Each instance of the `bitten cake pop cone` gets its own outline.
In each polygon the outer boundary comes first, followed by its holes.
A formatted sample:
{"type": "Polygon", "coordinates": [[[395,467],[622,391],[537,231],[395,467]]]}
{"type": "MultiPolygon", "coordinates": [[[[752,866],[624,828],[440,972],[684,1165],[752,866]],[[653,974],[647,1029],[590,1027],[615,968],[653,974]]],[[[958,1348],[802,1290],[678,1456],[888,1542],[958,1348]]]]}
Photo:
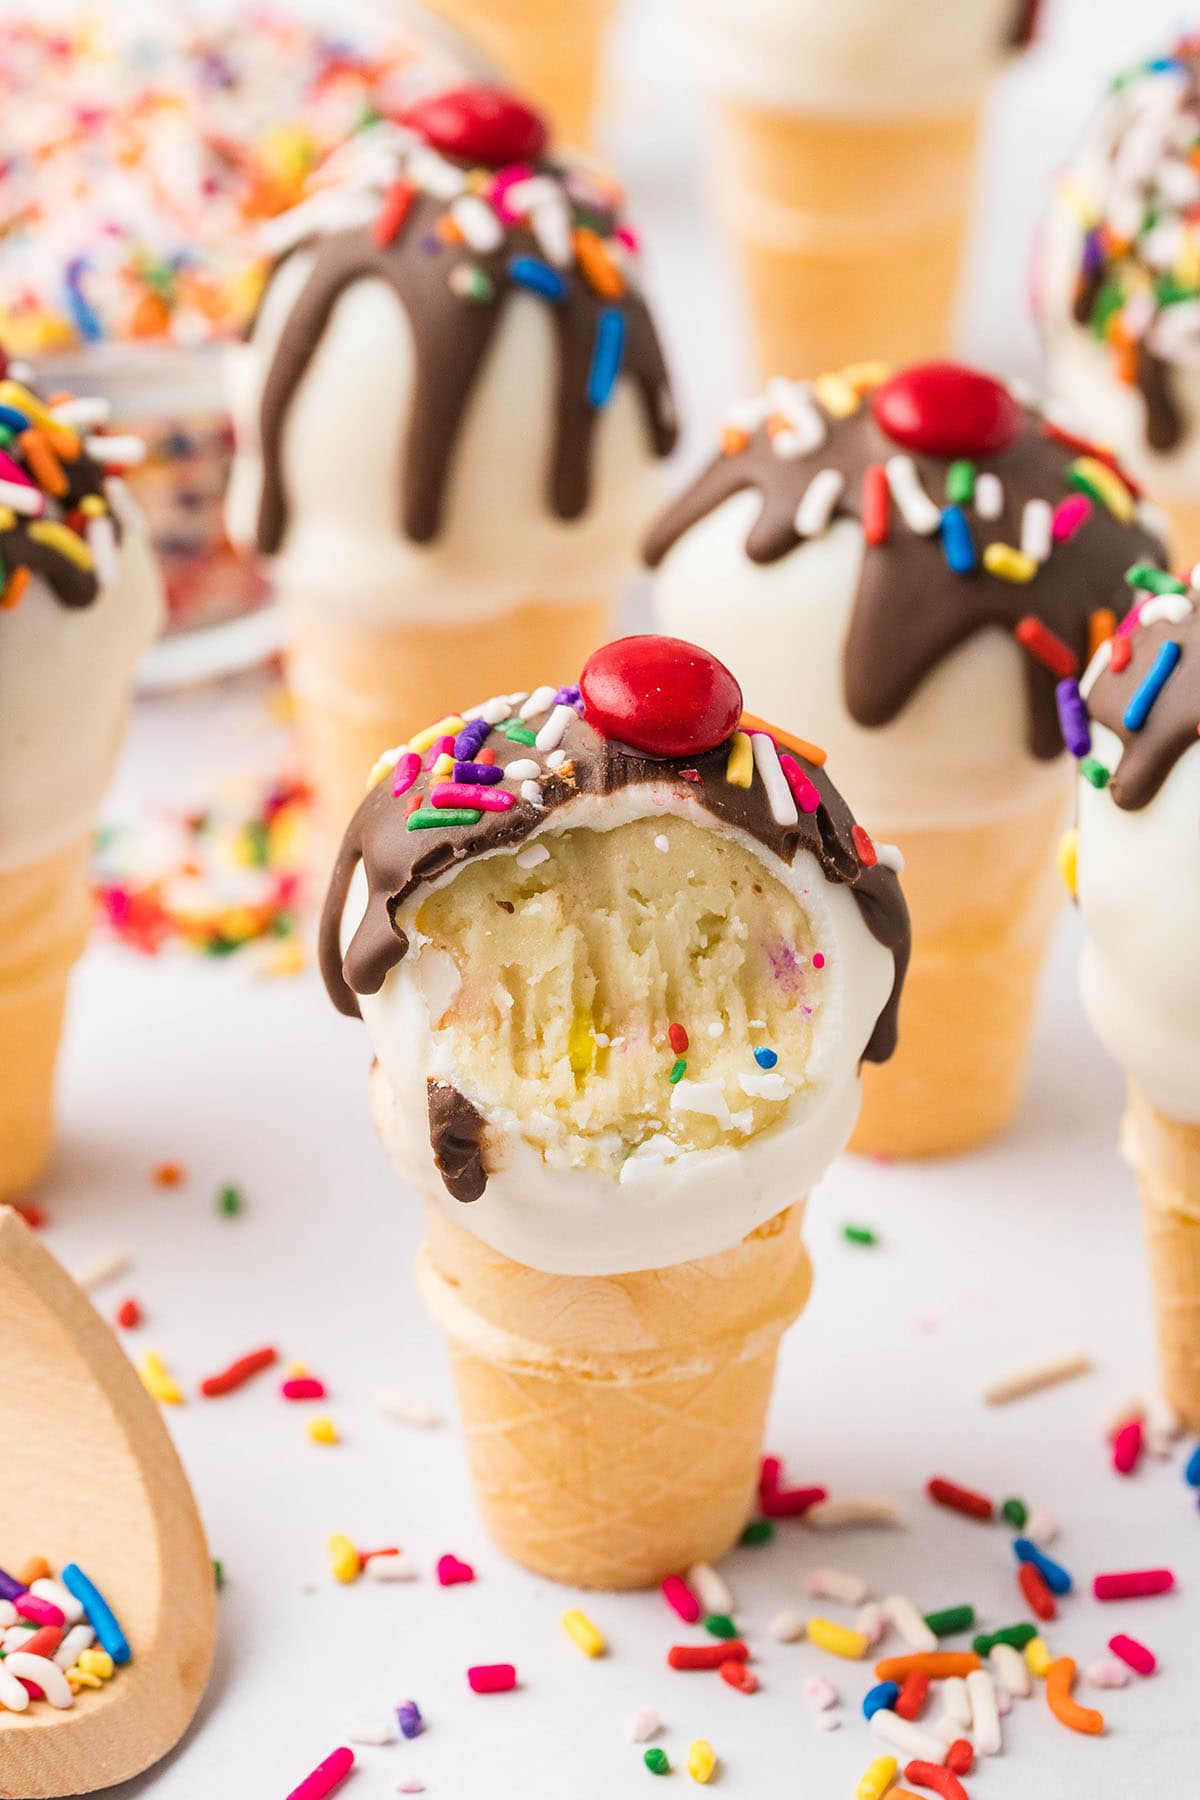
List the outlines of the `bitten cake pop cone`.
{"type": "Polygon", "coordinates": [[[991,0],[949,9],[926,0],[840,0],[838,5],[776,0],[748,8],[736,0],[686,0],[684,13],[702,78],[716,101],[715,191],[720,218],[743,269],[760,373],[786,369],[807,375],[838,368],[863,351],[897,361],[947,350],[976,174],[976,152],[987,85],[1032,27],[1032,7],[1009,0],[991,0]]]}
{"type": "Polygon", "coordinates": [[[1191,568],[1200,556],[1200,35],[1117,76],[1059,182],[1040,236],[1034,295],[1042,329],[1048,387],[1083,431],[1109,446],[1163,507],[1169,520],[1172,555],[1180,567],[1191,568]]]}
{"type": "Polygon", "coordinates": [[[840,779],[871,830],[901,845],[915,938],[899,1052],[885,1067],[868,1069],[853,1148],[872,1154],[929,1155],[964,1150],[1004,1127],[1018,1102],[1040,970],[1058,903],[1053,852],[1068,812],[1071,779],[1056,712],[1055,681],[1084,667],[1091,639],[1113,629],[1128,597],[1122,574],[1135,559],[1160,564],[1164,552],[1133,491],[1112,466],[992,378],[952,364],[922,365],[886,380],[879,366],[861,364],[811,385],[778,382],[732,418],[715,461],[663,516],[648,540],[661,622],[738,661],[751,711],[812,734],[836,756],[840,779]]]}
{"type": "Polygon", "coordinates": [[[533,101],[553,124],[557,138],[568,146],[585,147],[591,142],[607,32],[615,11],[614,0],[515,0],[425,0],[430,7],[473,41],[514,89],[533,101]]]}
{"type": "Polygon", "coordinates": [[[84,947],[90,913],[88,866],[91,833],[123,733],[135,660],[151,640],[162,618],[161,592],[142,521],[109,470],[136,452],[128,440],[102,433],[103,405],[89,400],[42,401],[15,365],[0,375],[0,408],[10,441],[0,455],[0,562],[4,583],[0,604],[0,1066],[0,1200],[21,1194],[41,1175],[52,1147],[54,1075],[70,970],[84,947]]]}
{"type": "Polygon", "coordinates": [[[1138,603],[1118,635],[1098,652],[1079,687],[1064,694],[1073,747],[1080,760],[1078,830],[1064,863],[1073,877],[1086,937],[1080,976],[1084,1002],[1092,1026],[1127,1076],[1129,1100],[1120,1142],[1141,1190],[1165,1395],[1189,1430],[1200,1433],[1200,960],[1193,942],[1200,903],[1200,617],[1196,593],[1168,576],[1135,570],[1138,603]]]}
{"type": "Polygon", "coordinates": [[[741,728],[741,692],[723,664],[676,639],[627,638],[593,655],[577,685],[499,696],[390,751],[347,833],[323,916],[321,962],[330,993],[343,1012],[363,1012],[376,1053],[372,1108],[399,1171],[426,1197],[429,1229],[418,1272],[423,1298],[448,1335],[473,1474],[487,1525],[502,1548],[536,1571],[573,1584],[634,1588],[728,1549],[750,1514],[779,1337],[806,1303],[811,1273],[799,1233],[806,1193],[847,1139],[859,1101],[859,1062],[890,1055],[909,935],[892,853],[860,831],[817,758],[765,727],[741,728]]]}
{"type": "Polygon", "coordinates": [[[294,622],[290,675],[328,821],[341,832],[381,745],[404,739],[426,718],[451,711],[466,690],[528,685],[545,666],[576,668],[611,631],[617,596],[659,492],[653,464],[674,444],[674,412],[660,347],[635,278],[635,239],[620,218],[618,190],[591,166],[548,157],[544,127],[528,109],[490,89],[466,89],[420,104],[396,124],[363,133],[326,174],[327,183],[281,225],[288,244],[235,373],[240,444],[229,508],[235,538],[256,538],[294,622]]]}

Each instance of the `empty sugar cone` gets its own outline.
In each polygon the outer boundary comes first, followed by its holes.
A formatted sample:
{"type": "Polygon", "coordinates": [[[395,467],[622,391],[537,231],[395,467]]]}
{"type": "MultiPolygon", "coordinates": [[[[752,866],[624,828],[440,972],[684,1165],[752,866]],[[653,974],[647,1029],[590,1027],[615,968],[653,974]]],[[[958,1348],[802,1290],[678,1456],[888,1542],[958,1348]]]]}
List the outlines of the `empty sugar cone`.
{"type": "Polygon", "coordinates": [[[1172,567],[1184,572],[1192,570],[1200,560],[1200,498],[1190,503],[1165,500],[1156,493],[1155,500],[1167,521],[1167,540],[1170,551],[1172,567]]]}
{"type": "Polygon", "coordinates": [[[995,1135],[1009,1123],[1019,1104],[1041,971],[1053,926],[1065,896],[1056,868],[1055,850],[1068,816],[1072,774],[1066,769],[1026,805],[986,824],[955,830],[882,829],[880,836],[899,842],[905,858],[903,879],[913,924],[913,949],[901,1007],[899,1048],[889,1063],[863,1067],[863,1106],[849,1147],[860,1154],[905,1157],[961,1153],[995,1135]]]}
{"type": "Polygon", "coordinates": [[[53,1092],[69,975],[85,944],[90,914],[88,876],[89,839],[84,839],[35,864],[0,870],[0,1063],[5,1071],[0,1087],[0,1202],[21,1195],[37,1181],[47,1165],[53,1137],[53,1092]]]}
{"type": "Polygon", "coordinates": [[[1143,1206],[1143,1222],[1150,1265],[1163,1394],[1188,1431],[1200,1433],[1200,1125],[1178,1122],[1158,1111],[1132,1081],[1122,1132],[1122,1151],[1136,1175],[1143,1206]]]}
{"type": "Polygon", "coordinates": [[[741,260],[760,375],[812,376],[871,356],[898,364],[944,353],[949,345],[974,181],[981,112],[974,105],[958,113],[887,122],[816,117],[760,110],[727,99],[720,105],[717,202],[722,223],[741,260]]]}
{"type": "Polygon", "coordinates": [[[591,141],[605,36],[614,11],[614,0],[572,0],[568,6],[560,0],[427,0],[432,9],[472,40],[518,93],[545,111],[562,143],[583,147],[591,141]]]}

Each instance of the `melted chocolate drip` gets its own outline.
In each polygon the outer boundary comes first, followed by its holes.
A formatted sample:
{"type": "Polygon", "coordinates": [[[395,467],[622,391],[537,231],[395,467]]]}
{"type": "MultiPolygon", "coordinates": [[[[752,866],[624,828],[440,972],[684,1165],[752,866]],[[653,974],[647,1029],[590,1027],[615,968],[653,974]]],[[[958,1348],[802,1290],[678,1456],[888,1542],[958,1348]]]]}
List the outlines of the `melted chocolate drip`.
{"type": "MultiPolygon", "coordinates": [[[[0,531],[0,569],[10,572],[22,567],[44,580],[62,605],[74,609],[86,607],[96,601],[101,584],[95,569],[82,568],[56,548],[31,536],[29,528],[36,520],[20,516],[12,527],[0,531]]],[[[66,491],[55,499],[65,515],[74,512],[85,498],[105,498],[105,478],[103,466],[82,451],[73,461],[62,458],[61,465],[67,484],[66,491]]],[[[122,525],[116,511],[109,512],[118,544],[122,537],[122,525]]]]}
{"type": "Polygon", "coordinates": [[[1150,350],[1144,338],[1137,342],[1135,357],[1135,380],[1145,404],[1145,431],[1148,445],[1160,453],[1169,453],[1179,445],[1184,435],[1184,419],[1175,397],[1172,367],[1150,350]]]}
{"type": "Polygon", "coordinates": [[[1196,611],[1179,623],[1163,620],[1136,628],[1130,636],[1131,660],[1119,674],[1106,668],[1095,681],[1087,702],[1092,718],[1115,733],[1124,747],[1120,763],[1108,786],[1115,803],[1126,810],[1139,810],[1153,800],[1181,756],[1200,739],[1200,615],[1196,611]],[[1124,710],[1154,662],[1162,643],[1175,640],[1181,647],[1180,660],[1157,697],[1141,730],[1131,731],[1123,723],[1124,710]]]}
{"type": "Polygon", "coordinates": [[[451,1197],[465,1204],[479,1200],[486,1188],[487,1178],[483,1150],[486,1123],[481,1113],[464,1095],[448,1084],[430,1079],[427,1084],[430,1139],[435,1164],[451,1197]]]}
{"type": "MultiPolygon", "coordinates": [[[[1087,661],[1089,615],[1106,606],[1123,615],[1130,602],[1123,571],[1136,559],[1165,564],[1165,548],[1139,525],[1122,525],[1098,502],[1092,516],[1071,540],[1057,545],[1029,583],[1001,581],[981,569],[963,576],[949,568],[938,533],[923,538],[909,528],[893,502],[889,536],[883,545],[866,545],[845,651],[845,699],[852,718],[865,727],[882,726],[898,716],[925,679],[948,655],[983,629],[997,628],[1010,635],[1023,617],[1034,614],[1072,647],[1082,669],[1087,661]]],[[[776,455],[765,425],[754,432],[746,449],[735,455],[720,455],[655,524],[646,543],[646,560],[655,567],[682,536],[736,493],[753,489],[763,504],[745,545],[749,560],[766,565],[781,559],[802,542],[795,528],[795,510],[810,481],[823,468],[836,468],[846,480],[835,516],[862,519],[864,473],[869,465],[884,463],[900,449],[876,425],[868,402],[846,420],[829,420],[826,442],[808,455],[792,458],[776,455]]],[[[1036,414],[1029,413],[1026,434],[1013,449],[994,457],[973,459],[979,472],[994,471],[1004,486],[1002,517],[985,522],[966,509],[978,551],[993,540],[1019,546],[1023,505],[1034,497],[1056,504],[1070,493],[1062,477],[1080,452],[1041,433],[1036,414]]],[[[1025,661],[1030,752],[1049,761],[1062,752],[1053,674],[1031,656],[1025,661]]],[[[943,457],[913,454],[920,478],[931,499],[942,505],[949,462],[943,457]]]]}
{"type": "MultiPolygon", "coordinates": [[[[510,273],[513,256],[542,256],[534,237],[524,228],[511,227],[498,251],[483,255],[462,244],[445,245],[433,229],[446,214],[445,202],[423,194],[415,201],[398,240],[381,247],[369,227],[341,230],[300,248],[315,251],[315,264],[282,333],[264,385],[261,404],[263,482],[258,525],[258,548],[267,556],[280,551],[289,519],[283,471],[284,434],[291,402],[324,335],[339,297],[360,280],[383,279],[405,308],[414,335],[416,378],[403,468],[399,523],[412,542],[432,542],[441,527],[447,486],[460,428],[507,304],[522,289],[510,273]],[[458,267],[483,271],[495,288],[487,303],[460,297],[447,284],[458,267]]],[[[657,456],[671,451],[677,433],[668,377],[659,341],[644,300],[629,288],[618,303],[601,298],[574,265],[560,271],[566,290],[560,301],[536,300],[552,309],[559,354],[554,442],[546,482],[548,507],[564,521],[579,517],[588,505],[593,441],[599,413],[587,400],[588,377],[600,315],[617,303],[625,317],[623,372],[634,378],[643,400],[648,433],[657,456]]]]}
{"type": "Polygon", "coordinates": [[[1007,42],[1010,48],[1018,50],[1026,48],[1033,42],[1039,27],[1043,0],[1017,0],[1016,10],[1007,35],[1007,42]]]}

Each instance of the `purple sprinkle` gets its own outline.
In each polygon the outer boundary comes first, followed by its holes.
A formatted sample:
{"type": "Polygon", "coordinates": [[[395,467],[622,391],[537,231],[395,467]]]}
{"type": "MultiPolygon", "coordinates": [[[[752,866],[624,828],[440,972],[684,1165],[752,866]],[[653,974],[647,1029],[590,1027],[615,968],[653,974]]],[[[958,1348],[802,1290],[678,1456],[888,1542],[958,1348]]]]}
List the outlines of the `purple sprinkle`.
{"type": "Polygon", "coordinates": [[[17,1580],[0,1567],[0,1598],[11,1601],[15,1601],[27,1591],[25,1584],[17,1580]]]}
{"type": "Polygon", "coordinates": [[[488,785],[498,783],[503,779],[504,771],[501,766],[494,764],[485,764],[466,761],[455,763],[454,778],[455,782],[488,785]]]}
{"type": "Polygon", "coordinates": [[[406,1700],[397,1704],[395,1711],[398,1726],[404,1739],[414,1740],[423,1730],[423,1719],[417,1703],[412,1700],[406,1700]]]}
{"type": "Polygon", "coordinates": [[[580,689],[578,685],[572,685],[558,689],[554,697],[554,705],[569,705],[575,707],[578,711],[582,712],[580,689]]]}
{"type": "Polygon", "coordinates": [[[1083,272],[1089,276],[1097,274],[1104,268],[1105,254],[1101,233],[1097,230],[1091,230],[1084,239],[1082,263],[1083,272]]]}
{"type": "Polygon", "coordinates": [[[491,728],[484,719],[477,719],[467,723],[455,738],[453,753],[457,760],[471,760],[483,746],[491,732],[491,728]]]}
{"type": "Polygon", "coordinates": [[[1064,742],[1069,752],[1077,759],[1081,759],[1089,754],[1091,749],[1091,736],[1086,707],[1080,693],[1078,682],[1071,677],[1056,683],[1056,696],[1059,720],[1064,742]]]}

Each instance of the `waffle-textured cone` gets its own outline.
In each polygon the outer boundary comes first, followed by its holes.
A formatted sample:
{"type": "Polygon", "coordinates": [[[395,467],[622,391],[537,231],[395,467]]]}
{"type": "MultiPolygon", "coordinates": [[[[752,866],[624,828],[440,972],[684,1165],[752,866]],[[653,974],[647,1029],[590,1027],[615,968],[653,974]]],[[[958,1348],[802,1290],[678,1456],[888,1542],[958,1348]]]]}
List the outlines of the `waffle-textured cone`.
{"type": "MultiPolygon", "coordinates": [[[[902,880],[913,926],[913,952],[901,1002],[898,1051],[888,1063],[863,1065],[863,1108],[849,1147],[862,1154],[911,1158],[964,1151],[1004,1129],[1019,1104],[1041,967],[1064,892],[1056,870],[1055,849],[1070,810],[1070,775],[1065,770],[1062,787],[1053,783],[1028,806],[973,829],[895,832],[906,861],[902,880]]],[[[891,840],[893,833],[873,819],[879,838],[891,840]]]]}
{"type": "Polygon", "coordinates": [[[530,689],[550,678],[572,679],[593,650],[613,636],[615,605],[607,600],[572,603],[530,602],[501,616],[444,626],[434,620],[371,628],[353,628],[309,600],[291,608],[294,623],[288,666],[296,713],[326,830],[335,843],[362,799],[369,772],[380,753],[461,706],[494,694],[530,689]]]}
{"type": "Polygon", "coordinates": [[[70,971],[86,942],[90,911],[88,880],[89,839],[84,839],[37,863],[0,871],[0,1202],[19,1196],[35,1183],[46,1167],[52,1145],[54,1078],[70,971]]]}
{"type": "Polygon", "coordinates": [[[1190,1434],[1200,1434],[1200,1125],[1178,1122],[1157,1111],[1136,1085],[1130,1082],[1121,1148],[1136,1175],[1143,1206],[1143,1221],[1150,1264],[1163,1392],[1190,1434]]]}
{"type": "Polygon", "coordinates": [[[537,105],[552,121],[558,143],[586,147],[590,141],[606,32],[616,0],[427,0],[433,9],[475,42],[519,93],[537,105]]]}
{"type": "Polygon", "coordinates": [[[853,121],[761,111],[726,101],[719,111],[717,203],[725,230],[740,254],[760,375],[814,376],[869,357],[900,365],[947,351],[974,181],[980,110],[894,122],[853,121]]]}

